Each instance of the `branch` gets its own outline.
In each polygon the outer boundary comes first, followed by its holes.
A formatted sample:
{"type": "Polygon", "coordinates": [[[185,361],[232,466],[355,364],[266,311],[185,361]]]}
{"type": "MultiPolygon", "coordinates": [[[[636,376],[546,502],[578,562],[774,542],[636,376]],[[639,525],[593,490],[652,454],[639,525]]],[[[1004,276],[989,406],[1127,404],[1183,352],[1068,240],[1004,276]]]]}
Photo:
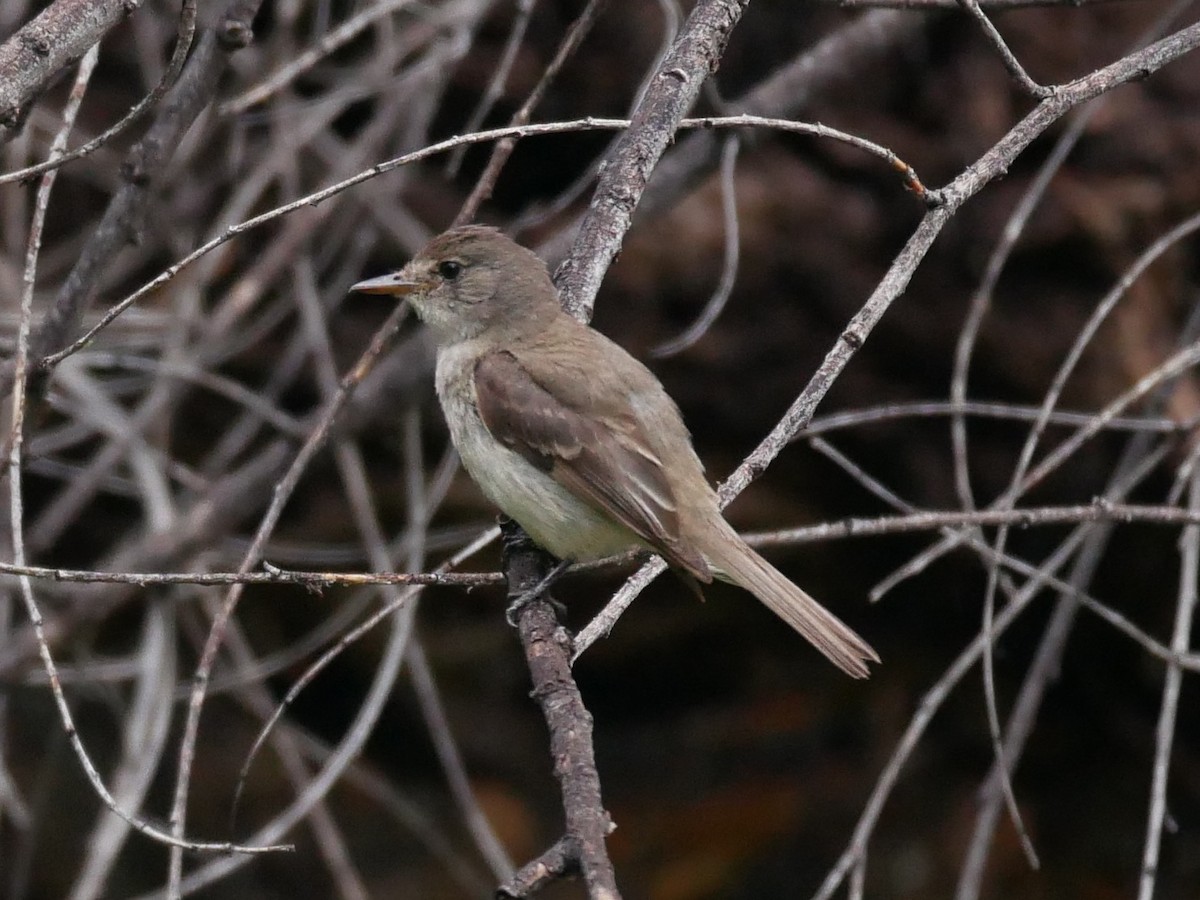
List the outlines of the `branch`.
{"type": "MultiPolygon", "coordinates": [[[[59,288],[52,306],[30,339],[30,359],[37,359],[60,347],[74,334],[99,281],[125,243],[136,240],[154,194],[153,189],[182,138],[214,96],[220,75],[224,72],[230,55],[248,44],[252,38],[251,23],[261,0],[231,0],[217,27],[206,30],[146,136],[131,150],[121,168],[125,183],[114,196],[63,285],[59,288]]],[[[11,389],[11,367],[0,376],[0,396],[11,389]]]]}
{"type": "Polygon", "coordinates": [[[632,118],[632,124],[605,161],[593,199],[578,232],[572,249],[557,271],[555,279],[565,308],[578,318],[588,319],[603,276],[612,262],[631,223],[633,212],[657,163],[709,74],[716,69],[729,35],[750,0],[701,0],[688,18],[673,49],[665,56],[632,118]]]}
{"type": "Polygon", "coordinates": [[[0,184],[27,179],[92,153],[135,122],[161,99],[175,82],[183,67],[194,38],[196,19],[196,0],[183,0],[175,46],[171,58],[163,75],[150,93],[145,96],[122,118],[99,135],[60,157],[0,175],[0,184]]]}
{"type": "MultiPolygon", "coordinates": [[[[1006,173],[1014,160],[1042,133],[1074,107],[1130,81],[1142,79],[1200,45],[1200,25],[1192,25],[1065,86],[1040,103],[990,149],[942,190],[927,194],[932,205],[869,298],[848,323],[802,392],[768,435],[719,488],[722,506],[727,505],[764,471],[788,443],[810,422],[818,405],[896,299],[906,290],[908,283],[945,225],[963,204],[994,179],[1006,173]]],[[[576,639],[576,658],[600,637],[607,634],[638,594],[667,567],[661,559],[654,559],[634,574],[576,639]]],[[[1030,485],[1042,478],[1083,442],[1100,430],[1109,417],[1123,412],[1129,401],[1116,404],[1061,446],[1028,477],[1030,485]]],[[[1159,376],[1176,374],[1195,362],[1189,355],[1172,359],[1172,370],[1159,376]]],[[[1142,396],[1135,390],[1132,399],[1142,396]]],[[[1137,389],[1144,393],[1150,385],[1137,389]]]]}
{"type": "MultiPolygon", "coordinates": [[[[816,97],[861,76],[862,72],[882,63],[885,56],[900,57],[899,51],[927,27],[927,20],[898,12],[884,11],[865,14],[796,57],[745,94],[727,103],[728,110],[762,117],[794,117],[811,104],[816,97]]],[[[671,153],[661,160],[635,211],[635,221],[646,221],[670,208],[719,166],[724,137],[702,130],[679,141],[671,153]]],[[[553,264],[567,255],[581,218],[556,231],[555,235],[538,248],[539,253],[553,264]]],[[[754,132],[742,132],[748,145],[759,139],[754,132]]],[[[904,58],[888,59],[886,65],[904,66],[904,58]]]]}
{"type": "Polygon", "coordinates": [[[43,89],[54,75],[99,41],[111,29],[141,5],[145,0],[58,0],[0,45],[0,145],[12,139],[18,131],[23,118],[22,109],[43,89]]]}
{"type": "MultiPolygon", "coordinates": [[[[570,671],[571,638],[558,620],[552,602],[544,593],[516,611],[516,624],[534,685],[532,695],[541,707],[550,732],[550,748],[563,798],[566,837],[498,890],[498,897],[522,897],[545,881],[566,874],[578,865],[592,900],[620,900],[613,870],[604,841],[614,826],[603,807],[592,742],[592,720],[570,671]],[[531,873],[541,873],[544,868],[549,874],[526,882],[531,873]]],[[[551,567],[550,558],[534,544],[515,523],[505,519],[501,526],[509,599],[519,597],[541,584],[551,567]]]]}

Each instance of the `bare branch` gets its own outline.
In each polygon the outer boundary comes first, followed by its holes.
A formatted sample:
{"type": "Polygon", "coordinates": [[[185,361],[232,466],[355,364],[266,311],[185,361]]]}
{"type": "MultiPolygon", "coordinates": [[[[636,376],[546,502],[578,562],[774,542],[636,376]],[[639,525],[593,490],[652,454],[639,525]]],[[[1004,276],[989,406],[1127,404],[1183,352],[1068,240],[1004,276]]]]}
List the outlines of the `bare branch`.
{"type": "MultiPolygon", "coordinates": [[[[550,732],[550,753],[561,790],[565,819],[566,836],[560,846],[575,855],[591,900],[620,900],[614,873],[606,848],[606,837],[615,828],[603,806],[592,741],[592,719],[583,702],[570,668],[571,638],[559,623],[552,602],[543,595],[524,602],[514,615],[533,684],[532,696],[541,708],[550,732]]],[[[551,568],[551,559],[508,519],[502,525],[510,599],[521,598],[542,585],[551,568]]],[[[573,867],[552,850],[555,861],[548,863],[543,858],[531,864],[540,872],[543,867],[560,875],[573,867]]],[[[501,888],[501,895],[511,892],[509,885],[501,888]]]]}
{"type": "Polygon", "coordinates": [[[716,68],[729,35],[743,13],[748,0],[701,0],[690,14],[671,52],[664,58],[632,118],[630,128],[606,161],[587,214],[581,223],[571,252],[558,268],[555,279],[565,308],[580,319],[589,319],[600,281],[619,248],[650,175],[709,74],[716,68]]]}
{"type": "Polygon", "coordinates": [[[118,23],[142,5],[145,0],[56,0],[0,46],[0,145],[12,139],[18,126],[22,108],[44,88],[51,77],[82,55],[118,23]]]}

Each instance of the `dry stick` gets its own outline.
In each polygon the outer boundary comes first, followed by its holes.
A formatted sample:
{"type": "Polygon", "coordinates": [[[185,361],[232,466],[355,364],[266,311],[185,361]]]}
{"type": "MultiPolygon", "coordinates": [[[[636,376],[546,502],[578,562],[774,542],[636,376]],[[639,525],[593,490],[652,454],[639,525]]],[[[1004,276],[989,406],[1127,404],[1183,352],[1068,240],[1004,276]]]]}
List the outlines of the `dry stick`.
{"type": "MultiPolygon", "coordinates": [[[[756,547],[795,545],[842,539],[895,535],[948,528],[957,529],[1005,525],[1021,529],[1104,522],[1123,524],[1138,523],[1175,527],[1200,523],[1200,517],[1186,510],[1168,506],[1115,503],[1100,498],[1088,504],[1007,509],[959,511],[920,511],[907,515],[847,518],[823,524],[745,534],[746,541],[756,547]]],[[[208,586],[251,585],[293,585],[315,590],[338,586],[360,587],[383,585],[474,587],[500,584],[505,580],[501,572],[458,573],[454,572],[333,572],[285,570],[269,564],[264,572],[140,572],[80,570],[0,563],[0,576],[23,577],[61,583],[122,584],[141,586],[186,585],[208,586]]],[[[573,567],[572,571],[599,568],[636,557],[621,556],[573,567]]]]}
{"type": "Polygon", "coordinates": [[[352,40],[368,27],[377,21],[406,7],[415,4],[416,0],[382,0],[374,5],[369,6],[323,35],[311,48],[289,56],[286,64],[265,78],[258,84],[230,100],[223,102],[218,108],[218,114],[222,116],[237,115],[268,99],[336,50],[352,40]]]}
{"type": "MultiPolygon", "coordinates": [[[[217,29],[205,32],[146,136],[131,150],[121,170],[126,181],[112,200],[55,298],[54,303],[30,339],[30,355],[37,360],[67,342],[79,322],[101,276],[121,248],[137,232],[152,200],[152,183],[159,177],[182,137],[211,98],[230,54],[251,41],[250,24],[261,0],[231,0],[217,29]]],[[[11,389],[11,370],[0,377],[0,395],[11,389]]]]}
{"type": "Polygon", "coordinates": [[[126,115],[95,138],[56,159],[9,173],[0,174],[0,185],[33,177],[92,153],[136,121],[162,98],[174,83],[183,67],[194,38],[196,19],[196,0],[183,0],[174,50],[164,74],[149,94],[142,98],[126,115]]]}
{"type": "MultiPolygon", "coordinates": [[[[71,344],[56,352],[42,356],[37,364],[44,369],[52,368],[67,357],[87,347],[96,336],[131,306],[170,280],[197,260],[233,238],[275,219],[308,206],[314,206],[362,182],[447,151],[462,144],[483,143],[502,138],[566,133],[591,130],[623,130],[632,127],[631,120],[588,117],[571,121],[504,127],[450,138],[373,166],[344,180],[229,227],[165,269],[160,274],[108,309],[95,325],[71,344]]],[[[826,126],[751,115],[686,118],[677,125],[685,129],[734,129],[759,127],[838,140],[878,157],[903,178],[906,186],[915,191],[924,191],[917,173],[888,149],[865,139],[826,126]]]]}
{"type": "MultiPolygon", "coordinates": [[[[861,72],[881,63],[881,58],[899,48],[926,28],[926,19],[896,12],[867,13],[824,38],[775,72],[747,93],[726,104],[732,109],[744,114],[768,117],[796,117],[816,96],[836,86],[861,77],[861,72]]],[[[668,209],[718,166],[723,140],[716,134],[702,131],[685,136],[659,163],[635,211],[635,222],[645,221],[668,209]]],[[[552,263],[562,260],[569,251],[578,227],[578,220],[558,230],[554,236],[539,247],[539,252],[552,263]]],[[[757,135],[748,131],[743,140],[754,141],[757,135]]],[[[904,65],[904,59],[899,59],[893,64],[904,65]]]]}
{"type": "MultiPolygon", "coordinates": [[[[1006,171],[1013,160],[1050,125],[1075,106],[1130,80],[1145,77],[1200,44],[1200,25],[1193,25],[1059,89],[1054,95],[1042,101],[985,154],[936,195],[940,205],[928,211],[878,286],[849,324],[810,381],[775,428],[727,480],[719,492],[725,505],[766,469],[767,465],[811,418],[816,406],[885,312],[906,287],[916,267],[953,213],[990,181],[1006,171]]],[[[609,632],[624,610],[651,580],[666,569],[661,560],[653,560],[632,577],[576,638],[574,660],[599,637],[609,632]]]]}
{"type": "MultiPolygon", "coordinates": [[[[515,14],[509,28],[509,34],[499,60],[483,93],[461,130],[467,132],[477,131],[502,95],[524,38],[533,11],[535,0],[516,0],[515,14]]],[[[443,170],[444,177],[450,181],[457,176],[466,152],[466,147],[459,147],[452,153],[443,170]]],[[[509,124],[517,124],[515,117],[509,124]]]]}
{"type": "MultiPolygon", "coordinates": [[[[0,575],[36,578],[55,582],[125,584],[143,587],[153,585],[186,584],[207,586],[256,585],[294,585],[314,589],[336,586],[376,586],[385,585],[473,587],[503,583],[503,576],[497,572],[464,573],[438,572],[413,573],[381,572],[355,573],[284,570],[270,565],[263,572],[164,572],[158,573],[112,572],[65,569],[0,563],[0,575]]],[[[1132,521],[1137,520],[1139,513],[1130,513],[1132,521]]],[[[80,603],[86,606],[88,598],[81,598],[80,603]]],[[[1013,518],[1021,518],[1017,512],[1013,518]]]]}
{"type": "MultiPolygon", "coordinates": [[[[379,610],[342,638],[300,676],[263,726],[243,765],[242,778],[251,765],[269,734],[301,690],[338,655],[385,620],[392,619],[392,631],[371,688],[347,737],[327,761],[325,767],[306,793],[294,801],[268,825],[256,832],[255,839],[272,839],[273,835],[284,834],[307,814],[313,803],[326,793],[360,752],[368,735],[359,723],[375,721],[390,692],[389,680],[394,680],[394,669],[402,660],[400,652],[406,642],[412,619],[406,611],[412,608],[413,588],[390,600],[379,610]]],[[[190,892],[213,882],[245,863],[236,857],[226,857],[213,860],[184,878],[180,886],[183,891],[190,892]]],[[[498,529],[492,527],[444,562],[439,572],[455,566],[492,542],[498,535],[498,529]]]]}
{"type": "Polygon", "coordinates": [[[108,31],[140,6],[145,0],[56,0],[0,46],[0,145],[15,136],[20,123],[22,108],[38,94],[55,74],[99,42],[108,31]]]}
{"type": "Polygon", "coordinates": [[[563,837],[532,861],[524,866],[495,891],[496,900],[520,900],[534,895],[543,888],[556,881],[579,873],[579,853],[573,841],[567,837],[563,837]]]}
{"type": "Polygon", "coordinates": [[[865,894],[866,866],[867,855],[865,851],[854,866],[850,874],[850,882],[848,890],[848,900],[864,900],[865,894]]]}
{"type": "MultiPolygon", "coordinates": [[[[1138,900],[1152,900],[1156,881],[1162,834],[1167,813],[1166,794],[1172,743],[1174,738],[1183,673],[1182,666],[1170,664],[1165,675],[1157,727],[1149,808],[1139,885],[1138,900]]],[[[1197,573],[1200,568],[1200,527],[1190,525],[1181,536],[1180,584],[1171,647],[1174,652],[1186,653],[1190,645],[1193,619],[1197,603],[1197,573]]],[[[1193,473],[1189,495],[1189,510],[1200,509],[1200,475],[1193,473]]]]}
{"type": "MultiPolygon", "coordinates": [[[[551,61],[546,67],[534,88],[510,121],[511,126],[525,125],[566,62],[575,51],[591,28],[607,0],[589,0],[587,5],[570,27],[551,61]]],[[[459,225],[472,221],[477,214],[479,207],[490,197],[500,173],[516,146],[516,137],[507,137],[497,141],[490,158],[471,193],[456,216],[453,224],[459,225]]],[[[460,157],[466,152],[464,145],[453,152],[460,157]]]]}
{"type": "MultiPolygon", "coordinates": [[[[239,571],[249,571],[261,558],[262,549],[282,513],[283,508],[312,459],[324,444],[336,418],[352,392],[393,338],[407,311],[404,304],[399,304],[375,334],[370,345],[347,376],[343,378],[337,395],[325,408],[310,437],[298,452],[275,489],[272,501],[261,520],[253,541],[244,556],[239,571]]],[[[193,690],[189,699],[183,734],[181,739],[174,796],[169,819],[173,834],[182,834],[186,818],[186,806],[201,710],[205,699],[207,684],[224,634],[225,626],[241,597],[242,585],[234,585],[227,594],[212,624],[193,678],[193,690]]],[[[178,895],[182,871],[182,854],[172,848],[167,889],[172,898],[178,895]]]]}
{"type": "MultiPolygon", "coordinates": [[[[1044,692],[1058,672],[1064,647],[1072,628],[1080,604],[1074,596],[1061,595],[1044,631],[1010,714],[1005,736],[1005,756],[1014,771],[1036,719],[1044,692]]],[[[999,814],[1001,794],[999,764],[997,759],[982,789],[972,837],[966,852],[955,895],[956,900],[976,900],[982,890],[987,860],[999,814]]],[[[1169,442],[1159,440],[1157,450],[1150,450],[1153,435],[1144,433],[1134,436],[1124,450],[1104,495],[1104,501],[1109,502],[1125,496],[1148,474],[1156,468],[1170,446],[1169,442]]],[[[1113,531],[1111,524],[1105,524],[1090,530],[1067,580],[1080,591],[1089,585],[1113,531]]]]}
{"type": "Polygon", "coordinates": [[[651,349],[651,355],[660,358],[665,358],[682,352],[692,346],[706,334],[724,309],[733,289],[737,277],[740,251],[739,230],[739,218],[737,213],[735,176],[740,139],[735,135],[726,139],[723,147],[720,166],[721,203],[724,227],[724,248],[722,272],[717,286],[696,320],[677,336],[651,349]]]}
{"type": "MultiPolygon", "coordinates": [[[[8,457],[10,484],[10,510],[14,560],[17,565],[24,565],[23,514],[21,464],[26,398],[26,379],[30,349],[33,288],[46,210],[57,172],[52,169],[42,177],[35,207],[35,218],[30,228],[14,369],[14,393],[11,432],[8,457]]],[[[242,848],[229,843],[200,844],[169,835],[121,807],[104,784],[81,741],[61,687],[43,627],[43,620],[28,578],[21,577],[19,582],[28,617],[35,633],[37,644],[66,735],[91,785],[104,804],[140,832],[154,839],[194,849],[246,852],[262,852],[281,848],[242,848]]],[[[63,116],[63,125],[51,149],[52,155],[62,152],[98,56],[98,48],[85,54],[63,116]]]]}
{"type": "Polygon", "coordinates": [[[455,740],[431,670],[421,643],[418,639],[410,646],[408,660],[413,689],[450,788],[451,795],[480,853],[486,862],[496,882],[501,882],[513,876],[514,866],[473,792],[459,748],[455,740]]]}
{"type": "Polygon", "coordinates": [[[634,211],[653,170],[697,96],[705,79],[718,65],[728,37],[744,11],[749,0],[700,0],[688,17],[673,47],[660,64],[633,116],[629,130],[622,136],[604,163],[593,198],[576,235],[572,249],[554,274],[564,308],[579,319],[589,320],[599,286],[630,225],[634,211]]]}
{"type": "MultiPolygon", "coordinates": [[[[1104,496],[1088,504],[994,510],[953,511],[917,510],[904,514],[867,518],[855,517],[822,524],[765,532],[746,533],[744,537],[753,547],[789,546],[843,539],[885,536],[942,529],[977,531],[981,528],[1005,525],[1018,529],[1099,523],[1126,524],[1135,522],[1181,528],[1198,523],[1197,517],[1188,510],[1164,505],[1140,505],[1115,502],[1104,496]]],[[[813,446],[821,453],[827,445],[813,438],[813,446]]]]}
{"type": "MultiPolygon", "coordinates": [[[[570,635],[559,622],[552,602],[545,592],[522,605],[514,615],[534,687],[532,695],[541,708],[550,733],[550,751],[561,792],[565,816],[565,847],[577,860],[590,900],[620,900],[605,841],[614,826],[603,806],[592,741],[592,717],[584,705],[570,668],[570,635]]],[[[501,525],[509,600],[524,596],[542,583],[553,566],[553,560],[541,550],[509,519],[501,525]]],[[[511,883],[498,889],[499,896],[514,896],[511,883]]],[[[542,861],[551,868],[551,862],[540,856],[535,865],[542,861]]],[[[549,852],[556,857],[558,845],[549,852]]]]}
{"type": "Polygon", "coordinates": [[[986,38],[998,52],[1005,67],[1020,88],[1035,99],[1044,99],[1052,93],[1054,88],[1048,88],[1038,84],[1030,77],[1005,42],[994,25],[980,7],[978,0],[958,0],[959,5],[971,15],[981,27],[986,38]]]}
{"type": "MultiPolygon", "coordinates": [[[[28,355],[28,339],[32,317],[33,292],[47,209],[56,174],[43,176],[36,195],[27,240],[20,301],[16,352],[17,390],[13,401],[6,453],[10,479],[10,505],[9,528],[14,563],[25,563],[22,459],[24,438],[25,399],[25,380],[28,355]]],[[[20,593],[36,635],[38,648],[65,730],[90,780],[99,781],[99,776],[78,739],[43,631],[40,611],[29,578],[21,578],[19,584],[20,593]]],[[[49,150],[51,160],[62,153],[98,58],[98,47],[94,47],[82,58],[69,98],[62,115],[62,122],[49,150]]],[[[20,798],[15,781],[9,774],[6,761],[0,759],[0,767],[5,785],[11,787],[5,791],[13,800],[13,818],[15,823],[29,825],[29,808],[20,798]]],[[[8,638],[8,627],[12,618],[12,596],[6,590],[3,609],[4,638],[8,638]]],[[[113,798],[112,807],[123,810],[113,798]]],[[[106,792],[102,784],[99,793],[103,798],[106,792]]]]}
{"type": "MultiPolygon", "coordinates": [[[[876,782],[849,844],[837,863],[827,876],[816,896],[820,900],[828,900],[866,852],[868,842],[886,802],[897,782],[901,771],[933,717],[953,688],[962,679],[984,651],[985,637],[982,632],[923,697],[909,724],[876,782]]],[[[1060,580],[1053,574],[1072,557],[1088,532],[1087,526],[1080,526],[1062,542],[1049,558],[1037,566],[1018,566],[1018,570],[1028,577],[1028,581],[995,619],[992,640],[998,639],[1043,587],[1050,587],[1067,595],[1131,636],[1157,656],[1168,662],[1178,661],[1169,649],[1155,646],[1156,642],[1141,637],[1124,627],[1128,623],[1072,585],[1060,580]]],[[[1154,469],[1160,460],[1152,457],[1112,488],[1117,496],[1123,496],[1154,469]]],[[[987,558],[994,552],[989,544],[968,537],[966,541],[987,558]]]]}

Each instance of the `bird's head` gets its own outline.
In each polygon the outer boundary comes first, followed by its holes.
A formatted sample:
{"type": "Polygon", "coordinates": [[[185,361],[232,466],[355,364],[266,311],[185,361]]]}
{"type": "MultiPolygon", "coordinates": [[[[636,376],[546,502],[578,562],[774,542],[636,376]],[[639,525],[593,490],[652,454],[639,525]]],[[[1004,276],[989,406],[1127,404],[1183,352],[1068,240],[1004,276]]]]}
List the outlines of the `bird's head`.
{"type": "Polygon", "coordinates": [[[408,264],[396,272],[353,284],[351,291],[407,298],[421,319],[431,328],[440,346],[475,338],[486,331],[500,336],[537,327],[538,322],[559,311],[557,294],[542,259],[491,227],[471,225],[452,229],[432,239],[408,264]]]}

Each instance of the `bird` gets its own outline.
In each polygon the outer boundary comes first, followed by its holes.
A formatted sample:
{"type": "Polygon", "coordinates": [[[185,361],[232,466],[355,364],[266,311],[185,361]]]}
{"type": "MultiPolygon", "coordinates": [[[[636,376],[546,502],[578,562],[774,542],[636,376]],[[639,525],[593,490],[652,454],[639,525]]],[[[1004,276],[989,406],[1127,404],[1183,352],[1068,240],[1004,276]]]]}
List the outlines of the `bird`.
{"type": "Polygon", "coordinates": [[[723,516],[716,492],[708,482],[679,409],[654,374],[619,345],[565,311],[543,260],[493,227],[466,224],[437,235],[400,270],[353,284],[351,291],[405,298],[432,333],[436,346],[436,390],[452,440],[464,466],[487,498],[525,529],[534,542],[562,561],[585,562],[632,550],[653,550],[692,585],[720,579],[745,588],[847,674],[861,679],[880,658],[863,639],[745,543],[723,516]]]}

